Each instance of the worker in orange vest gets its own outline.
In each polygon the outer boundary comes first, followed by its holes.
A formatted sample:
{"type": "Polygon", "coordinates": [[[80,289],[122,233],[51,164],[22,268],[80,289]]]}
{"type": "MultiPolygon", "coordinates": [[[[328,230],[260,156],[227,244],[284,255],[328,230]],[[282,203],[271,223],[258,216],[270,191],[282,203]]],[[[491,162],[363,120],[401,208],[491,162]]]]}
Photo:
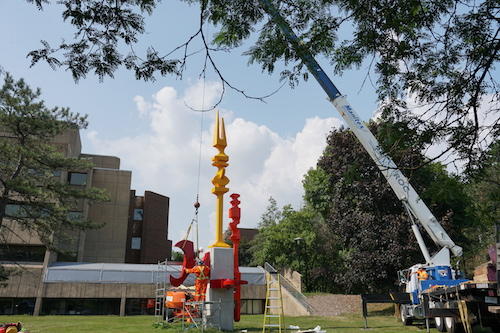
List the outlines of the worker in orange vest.
{"type": "Polygon", "coordinates": [[[427,280],[429,278],[429,274],[427,272],[424,267],[420,267],[416,272],[418,280],[427,280]]]}
{"type": "Polygon", "coordinates": [[[194,301],[205,301],[206,292],[209,280],[210,274],[210,267],[204,264],[203,260],[197,259],[197,265],[190,269],[185,268],[186,273],[192,273],[196,275],[195,286],[195,292],[194,301]]]}

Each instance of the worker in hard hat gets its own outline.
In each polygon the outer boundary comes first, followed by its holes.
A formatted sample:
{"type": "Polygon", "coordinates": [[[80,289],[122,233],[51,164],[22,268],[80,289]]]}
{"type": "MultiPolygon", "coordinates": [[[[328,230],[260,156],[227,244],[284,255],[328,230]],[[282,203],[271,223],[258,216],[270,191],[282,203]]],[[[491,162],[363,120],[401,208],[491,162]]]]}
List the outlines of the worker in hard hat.
{"type": "Polygon", "coordinates": [[[196,266],[190,269],[184,269],[188,273],[192,273],[196,275],[195,286],[195,292],[194,301],[205,301],[206,292],[209,280],[210,274],[210,267],[204,264],[204,262],[200,259],[196,259],[196,266]]]}
{"type": "Polygon", "coordinates": [[[416,272],[418,280],[420,281],[423,280],[427,280],[429,277],[429,275],[424,267],[420,267],[416,272]]]}

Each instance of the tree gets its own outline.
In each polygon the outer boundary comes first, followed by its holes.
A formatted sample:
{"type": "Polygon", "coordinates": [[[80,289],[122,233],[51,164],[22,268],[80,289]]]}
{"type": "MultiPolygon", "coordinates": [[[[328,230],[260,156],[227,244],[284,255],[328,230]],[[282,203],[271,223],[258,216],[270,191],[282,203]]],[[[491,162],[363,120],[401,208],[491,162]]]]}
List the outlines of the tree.
{"type": "MultiPolygon", "coordinates": [[[[349,131],[341,129],[332,131],[327,140],[328,144],[318,163],[316,170],[311,170],[305,179],[305,197],[311,207],[327,207],[326,211],[322,209],[330,233],[336,236],[337,246],[340,250],[341,268],[334,274],[332,281],[349,293],[382,291],[395,288],[396,271],[422,261],[422,256],[410,228],[410,221],[401,204],[369,155],[349,131]],[[323,197],[330,202],[321,202],[323,197]]],[[[431,210],[448,231],[453,239],[468,250],[464,230],[475,227],[475,216],[466,209],[472,205],[465,191],[465,186],[458,177],[449,175],[441,164],[429,163],[424,167],[415,169],[415,165],[421,165],[425,159],[421,153],[422,145],[417,144],[420,140],[417,135],[403,124],[380,123],[371,125],[372,130],[378,134],[380,142],[385,149],[391,151],[392,158],[405,169],[406,175],[431,210]]],[[[434,251],[438,250],[427,236],[427,246],[434,251]]]]}
{"type": "Polygon", "coordinates": [[[278,208],[276,200],[272,197],[268,197],[270,198],[268,199],[269,203],[267,207],[266,206],[266,211],[262,214],[261,219],[258,225],[259,228],[262,228],[277,224],[281,219],[282,217],[282,211],[278,208]]]}
{"type": "Polygon", "coordinates": [[[106,200],[107,196],[101,189],[76,187],[61,181],[61,173],[78,170],[87,170],[92,164],[83,159],[64,156],[52,142],[56,136],[68,130],[83,128],[87,125],[86,119],[78,114],[70,112],[68,108],[48,108],[41,99],[41,89],[32,90],[22,79],[16,81],[6,73],[4,83],[0,90],[0,171],[0,238],[0,243],[5,244],[5,238],[20,231],[37,237],[48,249],[62,252],[70,250],[67,245],[73,235],[74,231],[98,227],[81,215],[74,212],[79,202],[87,199],[89,203],[106,200]]]}
{"type": "Polygon", "coordinates": [[[181,252],[176,251],[172,251],[171,260],[175,262],[182,262],[184,257],[184,254],[181,252]]]}
{"type": "Polygon", "coordinates": [[[266,261],[278,268],[289,268],[300,272],[302,276],[303,289],[307,291],[318,291],[333,292],[337,291],[331,277],[339,266],[337,259],[338,250],[333,246],[333,237],[325,226],[322,220],[315,211],[306,207],[298,211],[285,206],[280,220],[276,223],[261,227],[257,236],[252,242],[253,265],[263,265],[266,261]]]}
{"type": "MultiPolygon", "coordinates": [[[[268,73],[275,71],[278,65],[285,64],[280,76],[293,86],[309,76],[299,55],[306,50],[314,56],[324,57],[333,64],[336,73],[340,74],[347,69],[369,63],[367,78],[376,75],[376,87],[385,119],[389,120],[406,121],[411,128],[417,129],[426,142],[431,135],[433,142],[446,142],[444,156],[451,151],[467,161],[468,168],[472,169],[482,162],[484,151],[491,139],[497,138],[499,133],[498,101],[499,95],[497,76],[493,71],[500,58],[499,11],[496,0],[485,0],[478,2],[454,0],[403,1],[317,0],[300,1],[286,0],[270,0],[298,35],[298,43],[290,44],[267,13],[262,3],[268,1],[226,0],[183,0],[200,5],[200,19],[185,43],[172,47],[172,51],[160,54],[159,47],[150,46],[142,56],[133,48],[145,30],[144,16],[152,13],[159,0],[60,0],[64,7],[62,17],[75,27],[74,40],[53,47],[46,41],[42,41],[42,48],[28,54],[34,64],[44,59],[52,68],[61,67],[70,71],[76,81],[92,71],[101,78],[111,76],[121,65],[133,71],[138,79],[151,80],[157,75],[182,75],[191,52],[189,46],[198,37],[205,47],[202,76],[211,68],[225,86],[233,88],[246,96],[250,96],[225,79],[213,56],[218,51],[225,52],[241,45],[247,40],[256,40],[245,53],[251,63],[256,62],[268,73]],[[212,41],[205,35],[204,24],[212,24],[218,29],[212,41]],[[490,121],[481,120],[489,110],[490,121]],[[421,107],[416,113],[411,100],[421,107]],[[339,32],[353,29],[350,36],[339,32]]],[[[41,9],[52,1],[46,0],[27,0],[41,9]]]]}
{"type": "Polygon", "coordinates": [[[500,219],[500,141],[492,143],[486,153],[486,158],[484,164],[469,177],[467,190],[469,195],[472,199],[473,208],[481,222],[476,230],[472,230],[474,239],[478,249],[480,251],[495,242],[495,234],[493,231],[494,226],[500,219]]]}

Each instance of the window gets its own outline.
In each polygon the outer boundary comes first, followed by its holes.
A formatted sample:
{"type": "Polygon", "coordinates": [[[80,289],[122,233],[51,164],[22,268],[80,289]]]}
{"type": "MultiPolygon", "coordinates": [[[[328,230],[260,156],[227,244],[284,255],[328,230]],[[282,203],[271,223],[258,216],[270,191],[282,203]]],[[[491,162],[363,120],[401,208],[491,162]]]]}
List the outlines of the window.
{"type": "Polygon", "coordinates": [[[27,205],[11,204],[7,204],[5,210],[5,215],[8,217],[17,218],[36,217],[36,211],[29,206],[27,205]]]}
{"type": "Polygon", "coordinates": [[[34,245],[0,244],[0,261],[5,261],[28,262],[43,262],[45,255],[45,247],[41,245],[34,245]]]}
{"type": "Polygon", "coordinates": [[[87,175],[86,173],[82,173],[70,172],[68,175],[68,180],[69,184],[74,185],[86,185],[87,183],[87,175]]]}
{"type": "Polygon", "coordinates": [[[242,300],[241,301],[241,314],[260,314],[264,313],[264,300],[258,299],[244,299],[242,300]]]}
{"type": "Polygon", "coordinates": [[[5,208],[5,215],[8,217],[22,217],[21,214],[21,206],[16,204],[7,204],[5,208]]]}
{"type": "Polygon", "coordinates": [[[141,221],[143,220],[143,216],[144,214],[143,209],[141,209],[135,208],[133,214],[133,220],[137,221],[141,221]]]}
{"type": "Polygon", "coordinates": [[[67,216],[70,221],[79,221],[83,220],[83,212],[79,211],[72,211],[68,212],[67,216]]]}
{"type": "Polygon", "coordinates": [[[131,242],[131,249],[138,250],[142,249],[141,248],[141,237],[132,237],[131,242]]]}

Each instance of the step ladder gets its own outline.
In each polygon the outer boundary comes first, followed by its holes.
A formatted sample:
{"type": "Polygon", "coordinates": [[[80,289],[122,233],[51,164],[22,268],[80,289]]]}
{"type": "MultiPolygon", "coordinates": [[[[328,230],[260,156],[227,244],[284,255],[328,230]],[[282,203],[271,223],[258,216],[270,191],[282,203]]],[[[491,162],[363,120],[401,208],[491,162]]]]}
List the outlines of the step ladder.
{"type": "Polygon", "coordinates": [[[280,333],[285,332],[285,328],[283,306],[283,302],[280,279],[280,274],[270,265],[266,262],[266,298],[262,333],[270,332],[276,330],[280,333]]]}

